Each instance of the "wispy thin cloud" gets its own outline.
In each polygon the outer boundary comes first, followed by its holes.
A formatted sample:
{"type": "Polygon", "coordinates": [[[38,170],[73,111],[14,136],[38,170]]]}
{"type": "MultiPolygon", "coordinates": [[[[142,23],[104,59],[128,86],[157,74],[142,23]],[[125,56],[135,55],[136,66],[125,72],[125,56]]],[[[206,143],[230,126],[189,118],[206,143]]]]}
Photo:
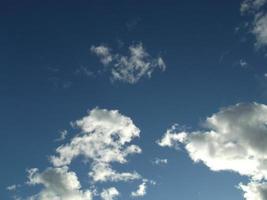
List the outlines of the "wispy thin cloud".
{"type": "Polygon", "coordinates": [[[91,46],[91,52],[95,54],[99,58],[101,63],[104,65],[111,76],[111,80],[115,81],[119,81],[126,82],[131,84],[135,84],[141,79],[145,77],[151,78],[153,72],[157,68],[165,72],[166,65],[162,57],[153,58],[146,50],[142,43],[139,43],[128,46],[129,55],[123,55],[119,53],[113,53],[112,49],[104,45],[96,46],[91,46]]]}

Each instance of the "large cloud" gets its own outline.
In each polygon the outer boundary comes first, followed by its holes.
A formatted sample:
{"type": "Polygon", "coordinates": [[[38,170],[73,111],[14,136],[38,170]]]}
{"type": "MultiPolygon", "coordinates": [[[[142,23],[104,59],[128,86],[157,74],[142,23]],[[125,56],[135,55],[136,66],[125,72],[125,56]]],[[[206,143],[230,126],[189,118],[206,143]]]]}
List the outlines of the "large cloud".
{"type": "Polygon", "coordinates": [[[51,157],[51,161],[55,167],[69,165],[73,159],[79,156],[82,156],[89,161],[92,162],[91,170],[89,174],[93,179],[95,181],[117,181],[139,179],[140,175],[135,172],[119,173],[111,168],[111,164],[115,162],[123,164],[127,162],[126,157],[131,154],[141,153],[141,150],[138,146],[129,144],[134,138],[139,137],[140,130],[134,125],[131,119],[122,115],[116,110],[109,111],[104,109],[99,109],[97,108],[90,111],[89,115],[75,122],[76,126],[82,130],[81,134],[75,137],[67,144],[58,147],[56,151],[58,155],[51,157]]]}
{"type": "MultiPolygon", "coordinates": [[[[218,113],[213,114],[211,117],[207,118],[203,130],[191,132],[175,132],[175,128],[169,129],[158,143],[160,146],[164,146],[177,148],[177,145],[184,144],[187,151],[194,162],[202,162],[212,170],[214,171],[227,170],[236,172],[240,174],[250,177],[255,181],[260,181],[267,178],[267,106],[262,104],[255,103],[240,104],[221,109],[218,113]]],[[[249,197],[248,200],[252,200],[249,197]]]]}
{"type": "Polygon", "coordinates": [[[143,47],[142,43],[137,43],[139,44],[134,44],[129,46],[129,55],[122,55],[118,53],[114,54],[109,47],[103,45],[97,46],[92,46],[91,51],[99,57],[101,63],[108,67],[109,71],[111,72],[112,80],[118,80],[133,84],[138,82],[142,78],[146,76],[150,78],[154,70],[158,68],[164,71],[166,67],[165,63],[161,57],[153,58],[150,55],[143,47]]]}

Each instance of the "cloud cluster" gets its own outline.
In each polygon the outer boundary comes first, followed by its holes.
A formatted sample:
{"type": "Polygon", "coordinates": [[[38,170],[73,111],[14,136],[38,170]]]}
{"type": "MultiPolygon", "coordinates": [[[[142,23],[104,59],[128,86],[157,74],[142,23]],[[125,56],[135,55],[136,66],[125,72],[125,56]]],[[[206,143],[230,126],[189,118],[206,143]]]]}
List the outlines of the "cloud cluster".
{"type": "Polygon", "coordinates": [[[186,150],[194,162],[202,162],[212,170],[217,171],[226,170],[236,172],[242,175],[245,175],[251,178],[251,183],[246,186],[242,184],[240,188],[245,192],[245,198],[248,200],[252,200],[256,199],[261,200],[267,200],[261,197],[266,192],[264,180],[267,180],[267,106],[262,104],[255,103],[245,104],[240,103],[236,105],[221,109],[219,112],[206,119],[203,131],[202,130],[191,132],[176,132],[174,127],[166,132],[162,139],[157,143],[163,147],[172,147],[176,148],[180,144],[184,144],[186,150]],[[251,198],[251,193],[253,193],[258,198],[251,198]]]}
{"type": "Polygon", "coordinates": [[[265,0],[246,0],[242,2],[241,6],[240,11],[242,15],[246,15],[253,16],[253,21],[249,23],[250,25],[250,32],[254,35],[256,39],[256,43],[255,44],[257,48],[264,47],[266,47],[267,43],[267,14],[264,10],[264,8],[266,5],[267,1],[265,0]]]}
{"type": "Polygon", "coordinates": [[[166,65],[161,57],[153,58],[150,55],[143,47],[142,43],[139,43],[128,46],[129,55],[124,55],[117,53],[112,53],[112,50],[108,47],[103,45],[97,46],[91,46],[91,52],[98,56],[102,64],[107,67],[108,70],[111,74],[112,80],[117,80],[125,82],[132,84],[137,83],[141,78],[146,77],[151,77],[154,70],[157,68],[161,69],[163,72],[166,68],[166,65]]]}
{"type": "Polygon", "coordinates": [[[90,165],[90,169],[88,173],[88,180],[91,180],[90,184],[93,188],[97,188],[97,182],[105,182],[130,181],[139,179],[143,180],[141,175],[134,171],[132,172],[118,172],[113,167],[113,163],[126,164],[128,161],[127,156],[141,153],[141,149],[137,145],[131,144],[132,140],[139,137],[140,131],[134,124],[130,118],[121,114],[116,110],[110,110],[95,108],[89,112],[88,116],[74,122],[73,125],[80,130],[80,133],[72,138],[69,142],[60,146],[56,150],[56,155],[51,156],[50,159],[53,167],[48,168],[43,172],[39,172],[39,170],[34,168],[29,170],[28,183],[30,185],[42,185],[43,189],[37,194],[29,198],[29,200],[74,200],[91,200],[95,195],[99,196],[104,200],[112,200],[119,196],[119,192],[114,186],[107,189],[104,188],[100,194],[97,192],[88,190],[83,190],[75,172],[69,170],[70,165],[75,158],[82,158],[85,163],[90,165]]]}

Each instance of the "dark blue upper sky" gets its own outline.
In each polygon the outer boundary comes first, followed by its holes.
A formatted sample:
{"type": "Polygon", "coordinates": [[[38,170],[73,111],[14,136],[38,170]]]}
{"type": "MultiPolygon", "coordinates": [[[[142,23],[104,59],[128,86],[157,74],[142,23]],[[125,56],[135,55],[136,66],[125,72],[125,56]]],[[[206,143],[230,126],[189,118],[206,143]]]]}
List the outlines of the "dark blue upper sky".
{"type": "MultiPolygon", "coordinates": [[[[218,111],[218,108],[242,102],[252,102],[267,103],[267,85],[264,79],[266,60],[263,49],[254,50],[255,37],[242,28],[247,19],[239,14],[241,1],[218,1],[206,0],[198,1],[174,0],[150,1],[122,0],[106,1],[102,0],[52,1],[35,1],[1,0],[0,5],[0,109],[1,113],[0,128],[1,137],[0,144],[1,167],[0,174],[0,199],[11,199],[13,193],[6,190],[7,185],[22,184],[26,181],[26,169],[36,167],[43,171],[49,164],[48,158],[59,144],[53,141],[58,137],[61,130],[68,129],[70,139],[77,132],[71,128],[70,123],[85,116],[88,110],[95,108],[117,109],[123,114],[130,117],[141,130],[141,137],[135,141],[143,150],[143,155],[131,157],[131,162],[137,171],[157,181],[157,185],[150,187],[148,193],[144,198],[150,200],[189,200],[233,200],[242,199],[241,192],[233,186],[246,179],[235,174],[226,172],[214,173],[202,164],[194,164],[184,151],[178,153],[172,150],[158,148],[155,142],[174,123],[188,126],[194,129],[208,116],[218,111]],[[124,53],[129,45],[141,42],[152,57],[162,56],[167,67],[165,71],[155,70],[150,78],[144,77],[134,85],[119,81],[110,81],[109,73],[105,72],[98,58],[90,52],[91,45],[106,45],[124,53]],[[151,166],[151,161],[157,157],[166,157],[169,161],[168,165],[160,167],[151,166]],[[89,76],[78,69],[84,67],[94,74],[89,76]],[[246,60],[246,67],[240,66],[240,60],[246,60]],[[241,27],[239,31],[235,31],[237,27],[241,27]]],[[[33,189],[22,186],[17,195],[28,196],[34,194],[33,189]]],[[[128,191],[128,186],[122,186],[128,191]]]]}

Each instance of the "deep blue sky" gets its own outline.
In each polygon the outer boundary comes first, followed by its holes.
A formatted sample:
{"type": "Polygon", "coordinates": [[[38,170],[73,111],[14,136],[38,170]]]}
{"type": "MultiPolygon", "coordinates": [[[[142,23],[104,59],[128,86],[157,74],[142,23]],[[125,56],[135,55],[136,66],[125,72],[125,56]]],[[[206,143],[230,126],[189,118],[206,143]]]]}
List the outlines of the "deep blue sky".
{"type": "MultiPolygon", "coordinates": [[[[157,180],[158,185],[149,188],[148,194],[143,198],[149,200],[172,200],[176,199],[187,200],[242,200],[242,194],[234,186],[242,180],[240,176],[230,173],[215,173],[210,171],[204,165],[194,164],[185,152],[178,153],[173,150],[159,148],[154,142],[175,122],[195,128],[206,117],[217,111],[220,107],[242,102],[256,101],[267,104],[266,89],[263,76],[265,72],[266,59],[263,52],[255,50],[253,37],[243,30],[236,32],[235,28],[243,24],[244,20],[239,11],[241,1],[222,1],[204,0],[200,1],[172,0],[153,1],[122,0],[106,1],[100,0],[54,1],[1,1],[0,3],[0,109],[1,113],[0,126],[1,139],[0,144],[1,169],[0,174],[0,199],[10,199],[11,193],[4,189],[10,185],[26,182],[26,169],[33,167],[44,169],[48,165],[47,156],[52,154],[58,145],[54,140],[59,137],[59,131],[65,129],[71,130],[70,138],[75,132],[68,123],[86,115],[87,110],[96,107],[119,110],[125,115],[130,117],[141,130],[141,138],[136,141],[142,148],[144,153],[140,156],[134,156],[131,160],[134,164],[136,170],[150,178],[157,180]],[[151,55],[161,55],[167,66],[166,72],[155,71],[151,79],[145,78],[134,84],[119,82],[111,82],[106,72],[91,77],[75,73],[80,66],[84,66],[93,71],[103,68],[97,58],[90,53],[90,47],[94,45],[107,44],[115,48],[122,41],[126,46],[140,41],[151,55]],[[150,162],[156,157],[165,157],[169,159],[169,164],[161,167],[153,167],[150,162]],[[246,60],[250,65],[244,69],[239,64],[240,59],[246,60]]],[[[20,193],[32,195],[32,190],[23,188],[20,193]]]]}

